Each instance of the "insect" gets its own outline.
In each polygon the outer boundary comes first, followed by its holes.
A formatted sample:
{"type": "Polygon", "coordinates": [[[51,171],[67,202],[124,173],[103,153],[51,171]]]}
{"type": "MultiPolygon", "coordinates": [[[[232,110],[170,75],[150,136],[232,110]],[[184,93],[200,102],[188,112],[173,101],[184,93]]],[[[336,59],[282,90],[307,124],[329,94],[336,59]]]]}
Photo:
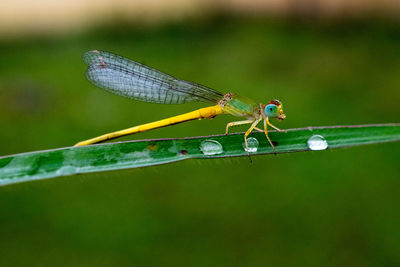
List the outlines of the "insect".
{"type": "Polygon", "coordinates": [[[247,137],[254,130],[264,132],[269,143],[275,152],[274,146],[268,135],[268,125],[281,133],[281,130],[270,123],[270,119],[284,120],[285,116],[281,102],[275,99],[266,104],[258,104],[251,100],[233,93],[224,94],[202,85],[179,79],[145,65],[111,53],[97,50],[85,52],[83,58],[88,67],[86,74],[87,79],[95,85],[117,95],[141,101],[164,104],[178,104],[197,101],[213,103],[214,105],[176,116],[161,120],[106,134],[84,141],[79,142],[74,146],[80,146],[93,144],[127,135],[143,132],[162,127],[197,119],[213,118],[221,114],[229,114],[239,117],[245,118],[245,120],[231,122],[226,125],[226,135],[230,127],[240,125],[251,124],[250,128],[245,132],[244,137],[246,151],[249,151],[247,137]],[[263,120],[263,130],[256,127],[263,120]]]}

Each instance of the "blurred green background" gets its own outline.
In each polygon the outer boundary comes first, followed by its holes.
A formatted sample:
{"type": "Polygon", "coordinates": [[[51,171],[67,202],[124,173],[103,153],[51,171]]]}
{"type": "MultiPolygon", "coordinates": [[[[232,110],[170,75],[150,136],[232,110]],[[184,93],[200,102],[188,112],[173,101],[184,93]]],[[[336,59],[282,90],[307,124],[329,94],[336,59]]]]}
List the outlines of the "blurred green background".
{"type": "MultiPolygon", "coordinates": [[[[389,143],[340,150],[253,157],[253,164],[246,158],[207,160],[190,160],[168,165],[122,171],[80,175],[0,187],[0,266],[7,266],[268,266],[398,266],[400,262],[400,212],[398,208],[400,182],[399,143],[389,143]]],[[[91,85],[84,77],[85,67],[81,57],[86,50],[97,49],[113,52],[160,69],[177,77],[197,82],[225,92],[235,92],[265,103],[276,98],[283,102],[287,120],[276,124],[283,129],[297,127],[399,122],[400,84],[400,24],[388,18],[337,19],[329,20],[290,16],[275,17],[210,13],[200,17],[150,25],[115,20],[85,30],[60,34],[8,37],[0,38],[0,155],[69,146],[79,141],[112,131],[186,112],[202,106],[201,104],[161,105],[138,102],[112,95],[91,85]]],[[[236,118],[228,116],[220,116],[213,120],[195,121],[125,138],[120,140],[192,136],[222,133],[226,123],[236,118]]]]}

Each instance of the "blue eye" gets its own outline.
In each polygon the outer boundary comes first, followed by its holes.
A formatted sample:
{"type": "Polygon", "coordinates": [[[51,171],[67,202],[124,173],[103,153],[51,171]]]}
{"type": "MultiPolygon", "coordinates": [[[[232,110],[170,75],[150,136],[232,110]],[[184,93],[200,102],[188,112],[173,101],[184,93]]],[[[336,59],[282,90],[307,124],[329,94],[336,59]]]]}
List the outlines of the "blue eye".
{"type": "Polygon", "coordinates": [[[278,109],[276,105],[272,104],[268,104],[265,108],[265,113],[267,117],[276,117],[278,112],[278,109]]]}

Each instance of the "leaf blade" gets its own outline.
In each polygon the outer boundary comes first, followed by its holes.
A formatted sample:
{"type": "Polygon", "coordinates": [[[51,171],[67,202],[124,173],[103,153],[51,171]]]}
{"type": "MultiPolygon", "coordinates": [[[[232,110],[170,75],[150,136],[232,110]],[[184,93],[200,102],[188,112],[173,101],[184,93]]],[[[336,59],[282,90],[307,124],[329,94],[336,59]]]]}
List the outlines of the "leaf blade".
{"type": "MultiPolygon", "coordinates": [[[[140,140],[124,142],[101,144],[89,146],[60,148],[56,149],[32,152],[0,157],[0,186],[20,182],[51,178],[82,173],[86,173],[152,166],[180,161],[192,158],[213,158],[247,156],[247,152],[243,149],[243,132],[234,134],[193,137],[187,138],[140,140]],[[210,142],[211,150],[207,152],[203,142],[210,142]]],[[[378,143],[400,141],[400,124],[378,124],[376,125],[336,126],[320,127],[311,127],[288,130],[284,133],[274,132],[270,133],[271,140],[276,143],[276,150],[278,154],[283,153],[307,151],[311,150],[307,145],[307,140],[314,135],[322,135],[328,143],[328,149],[332,149],[378,143]]],[[[251,156],[274,153],[263,133],[252,133],[251,137],[256,138],[259,144],[256,152],[252,152],[251,156]]]]}

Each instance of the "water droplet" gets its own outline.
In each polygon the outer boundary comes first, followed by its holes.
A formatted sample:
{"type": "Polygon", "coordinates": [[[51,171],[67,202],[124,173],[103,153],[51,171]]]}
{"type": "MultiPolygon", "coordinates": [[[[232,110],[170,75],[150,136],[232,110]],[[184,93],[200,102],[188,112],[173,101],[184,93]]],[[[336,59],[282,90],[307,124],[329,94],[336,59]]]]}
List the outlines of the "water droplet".
{"type": "Polygon", "coordinates": [[[247,152],[257,152],[259,144],[258,140],[257,139],[253,137],[249,137],[248,139],[247,137],[248,148],[247,150],[246,145],[244,141],[242,145],[244,149],[247,152]]]}
{"type": "Polygon", "coordinates": [[[310,137],[307,142],[308,147],[312,150],[324,150],[328,148],[328,144],[324,137],[320,135],[314,135],[310,137]]]}
{"type": "Polygon", "coordinates": [[[200,145],[200,149],[203,153],[205,155],[214,155],[223,153],[223,149],[222,145],[218,142],[214,140],[204,140],[200,145]]]}

